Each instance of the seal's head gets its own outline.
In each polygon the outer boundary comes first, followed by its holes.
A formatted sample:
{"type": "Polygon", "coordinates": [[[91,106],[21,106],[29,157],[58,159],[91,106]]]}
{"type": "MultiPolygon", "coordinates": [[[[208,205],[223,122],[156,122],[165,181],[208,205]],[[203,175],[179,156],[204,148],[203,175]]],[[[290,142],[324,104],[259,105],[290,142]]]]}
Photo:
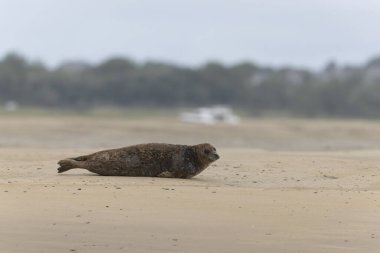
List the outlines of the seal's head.
{"type": "Polygon", "coordinates": [[[216,151],[215,147],[207,143],[202,143],[204,144],[199,144],[195,146],[198,157],[203,163],[208,164],[209,164],[219,159],[219,156],[216,151]]]}

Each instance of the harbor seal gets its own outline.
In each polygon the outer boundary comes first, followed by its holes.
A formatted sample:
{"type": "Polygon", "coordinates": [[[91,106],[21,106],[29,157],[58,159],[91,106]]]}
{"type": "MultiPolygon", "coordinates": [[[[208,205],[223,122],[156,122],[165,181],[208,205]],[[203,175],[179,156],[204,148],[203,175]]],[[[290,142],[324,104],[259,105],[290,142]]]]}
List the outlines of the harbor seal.
{"type": "Polygon", "coordinates": [[[136,145],[115,149],[106,150],[87,155],[60,160],[59,163],[58,174],[74,168],[82,168],[94,173],[105,176],[134,176],[180,178],[190,178],[196,176],[213,162],[220,158],[215,149],[212,145],[206,143],[200,144],[192,146],[157,143],[149,143],[136,145]]]}

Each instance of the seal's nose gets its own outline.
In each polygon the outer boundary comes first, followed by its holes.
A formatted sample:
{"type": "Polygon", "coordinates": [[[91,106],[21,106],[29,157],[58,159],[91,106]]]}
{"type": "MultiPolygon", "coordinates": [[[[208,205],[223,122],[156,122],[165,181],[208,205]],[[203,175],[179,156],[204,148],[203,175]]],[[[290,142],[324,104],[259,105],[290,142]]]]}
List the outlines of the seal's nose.
{"type": "Polygon", "coordinates": [[[215,158],[218,159],[221,157],[217,154],[215,154],[215,158]]]}

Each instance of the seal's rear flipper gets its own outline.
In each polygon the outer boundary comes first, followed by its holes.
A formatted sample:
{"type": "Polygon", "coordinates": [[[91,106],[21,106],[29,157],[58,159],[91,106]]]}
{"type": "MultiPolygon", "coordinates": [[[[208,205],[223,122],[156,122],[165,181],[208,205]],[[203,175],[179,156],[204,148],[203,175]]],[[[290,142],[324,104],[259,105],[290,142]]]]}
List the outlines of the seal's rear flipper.
{"type": "Polygon", "coordinates": [[[63,159],[65,160],[61,160],[57,163],[61,166],[58,169],[58,173],[61,173],[69,170],[74,168],[78,168],[78,163],[76,161],[69,159],[63,159]]]}
{"type": "Polygon", "coordinates": [[[73,158],[68,158],[76,161],[85,161],[90,157],[87,155],[83,156],[81,156],[73,158]]]}

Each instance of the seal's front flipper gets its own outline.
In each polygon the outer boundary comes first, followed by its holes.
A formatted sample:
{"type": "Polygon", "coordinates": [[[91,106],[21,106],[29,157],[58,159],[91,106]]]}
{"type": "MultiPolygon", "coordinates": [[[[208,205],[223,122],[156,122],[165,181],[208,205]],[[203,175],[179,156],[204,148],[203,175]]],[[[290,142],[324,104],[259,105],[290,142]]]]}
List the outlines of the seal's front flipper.
{"type": "Polygon", "coordinates": [[[78,162],[71,159],[63,159],[65,160],[61,160],[57,163],[61,166],[58,169],[58,173],[61,173],[69,170],[75,168],[79,168],[80,166],[80,164],[78,162]]]}
{"type": "Polygon", "coordinates": [[[173,174],[172,173],[168,171],[165,171],[157,175],[157,177],[170,178],[174,178],[173,174]]]}

